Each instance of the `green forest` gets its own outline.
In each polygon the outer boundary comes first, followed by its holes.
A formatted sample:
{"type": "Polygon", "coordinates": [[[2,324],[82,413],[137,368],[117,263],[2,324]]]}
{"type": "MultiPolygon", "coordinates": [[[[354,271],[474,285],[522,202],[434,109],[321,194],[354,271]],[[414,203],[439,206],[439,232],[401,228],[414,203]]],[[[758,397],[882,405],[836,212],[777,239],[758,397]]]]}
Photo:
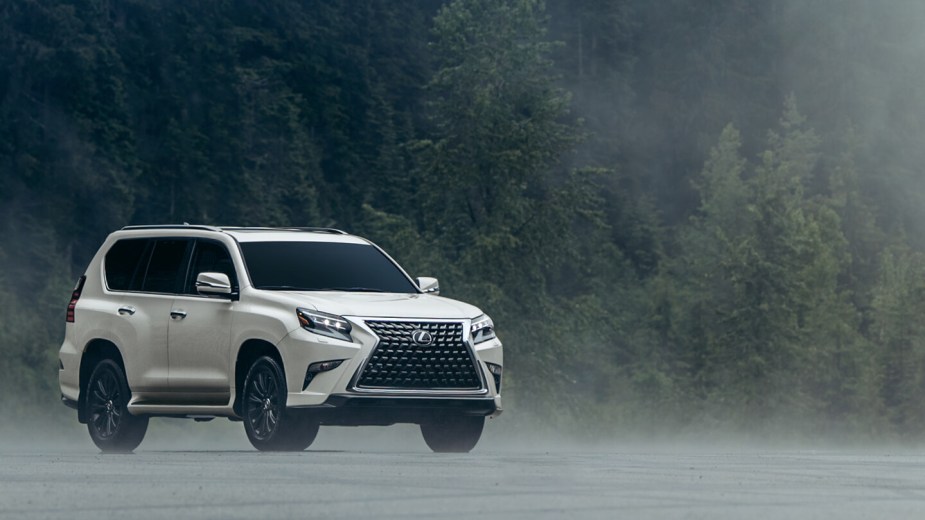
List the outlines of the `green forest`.
{"type": "Polygon", "coordinates": [[[73,422],[72,412],[58,403],[57,360],[70,290],[107,234],[125,225],[171,223],[272,226],[330,226],[368,237],[392,254],[413,276],[439,276],[443,295],[475,303],[492,316],[506,348],[505,415],[498,420],[564,431],[725,431],[918,437],[925,428],[925,23],[925,4],[916,1],[578,0],[327,1],[11,0],[0,4],[0,305],[0,406],[8,417],[73,422]]]}

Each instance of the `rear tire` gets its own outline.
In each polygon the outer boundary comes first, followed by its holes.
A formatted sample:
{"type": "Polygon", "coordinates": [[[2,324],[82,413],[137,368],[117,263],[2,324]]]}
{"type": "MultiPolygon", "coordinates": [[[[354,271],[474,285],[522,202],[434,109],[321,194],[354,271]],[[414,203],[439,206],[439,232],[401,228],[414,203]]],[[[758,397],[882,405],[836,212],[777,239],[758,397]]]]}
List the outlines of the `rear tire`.
{"type": "Polygon", "coordinates": [[[319,429],[319,424],[303,413],[286,408],[287,387],[284,374],[278,362],[271,357],[265,356],[256,360],[248,371],[242,393],[242,409],[246,434],[252,445],[259,451],[303,451],[314,441],[319,429]]]}
{"type": "Polygon", "coordinates": [[[425,441],[434,453],[467,453],[475,447],[481,436],[485,421],[485,417],[459,416],[446,416],[444,417],[437,417],[420,425],[421,431],[425,441]]]}
{"type": "Polygon", "coordinates": [[[92,372],[85,390],[87,394],[85,401],[88,431],[95,445],[104,453],[129,453],[139,446],[145,435],[148,424],[148,416],[134,416],[128,412],[127,407],[131,394],[122,368],[110,358],[99,362],[92,372]]]}

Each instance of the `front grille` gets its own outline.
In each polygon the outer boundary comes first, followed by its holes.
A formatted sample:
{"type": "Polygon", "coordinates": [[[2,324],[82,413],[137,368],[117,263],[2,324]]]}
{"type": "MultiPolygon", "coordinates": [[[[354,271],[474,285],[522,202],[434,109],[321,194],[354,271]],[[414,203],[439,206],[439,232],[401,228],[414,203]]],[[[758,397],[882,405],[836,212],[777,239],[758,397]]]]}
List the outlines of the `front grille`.
{"type": "Polygon", "coordinates": [[[424,322],[368,321],[366,323],[380,339],[357,382],[358,388],[401,389],[432,389],[473,390],[482,388],[472,355],[463,340],[463,325],[457,322],[424,322]],[[433,337],[433,343],[428,346],[419,345],[412,341],[412,333],[417,330],[428,331],[433,337]]]}

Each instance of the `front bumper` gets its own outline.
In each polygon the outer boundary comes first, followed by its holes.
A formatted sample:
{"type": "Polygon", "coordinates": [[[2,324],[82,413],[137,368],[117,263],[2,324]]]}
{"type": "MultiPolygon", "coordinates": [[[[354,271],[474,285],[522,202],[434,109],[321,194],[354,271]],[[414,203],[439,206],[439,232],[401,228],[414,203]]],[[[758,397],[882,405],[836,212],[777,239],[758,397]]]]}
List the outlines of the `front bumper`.
{"type": "MultiPolygon", "coordinates": [[[[482,382],[481,388],[470,391],[446,391],[422,389],[378,389],[356,388],[357,377],[379,342],[379,338],[365,323],[364,319],[347,317],[353,327],[353,343],[322,336],[300,329],[294,330],[277,345],[283,357],[288,389],[287,407],[329,411],[329,415],[338,415],[342,412],[330,414],[330,410],[335,409],[363,415],[368,408],[375,408],[378,412],[370,415],[407,414],[420,414],[424,410],[431,412],[455,410],[467,414],[497,416],[502,410],[500,394],[485,362],[503,366],[502,346],[498,338],[472,346],[468,336],[469,320],[454,320],[463,322],[466,342],[473,354],[482,382]],[[307,367],[314,362],[344,360],[336,369],[316,374],[303,390],[307,367]],[[413,412],[402,412],[406,409],[417,410],[413,412]]],[[[413,421],[391,421],[396,422],[417,422],[413,421]]]]}

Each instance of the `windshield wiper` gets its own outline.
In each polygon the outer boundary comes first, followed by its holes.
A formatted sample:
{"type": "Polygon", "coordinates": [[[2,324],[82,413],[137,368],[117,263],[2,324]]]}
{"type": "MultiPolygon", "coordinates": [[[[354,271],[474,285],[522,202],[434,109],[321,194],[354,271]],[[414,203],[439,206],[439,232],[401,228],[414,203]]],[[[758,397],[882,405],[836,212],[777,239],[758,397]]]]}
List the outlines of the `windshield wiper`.
{"type": "Polygon", "coordinates": [[[317,288],[313,288],[284,285],[264,285],[262,286],[257,286],[256,289],[267,290],[281,290],[304,291],[333,291],[356,292],[386,292],[380,289],[364,287],[339,287],[317,288]]]}
{"type": "Polygon", "coordinates": [[[303,287],[284,285],[263,285],[261,286],[256,286],[255,289],[266,290],[284,290],[303,291],[307,291],[318,290],[315,289],[303,287]]]}
{"type": "Polygon", "coordinates": [[[380,289],[364,287],[328,287],[330,288],[315,289],[313,290],[322,291],[335,291],[358,292],[386,292],[380,289]]]}

